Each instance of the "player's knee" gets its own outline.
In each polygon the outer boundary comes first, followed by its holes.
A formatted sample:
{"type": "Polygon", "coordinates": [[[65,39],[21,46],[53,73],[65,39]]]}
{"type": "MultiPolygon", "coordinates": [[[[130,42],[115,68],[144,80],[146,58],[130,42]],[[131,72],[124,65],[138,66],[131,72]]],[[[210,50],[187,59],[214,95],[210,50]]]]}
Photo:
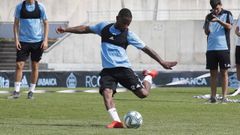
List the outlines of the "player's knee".
{"type": "Polygon", "coordinates": [[[111,89],[105,89],[103,90],[102,91],[102,95],[112,95],[112,93],[113,93],[111,89]]]}
{"type": "Polygon", "coordinates": [[[24,63],[20,62],[18,63],[16,63],[16,69],[21,70],[24,68],[24,63]]]}

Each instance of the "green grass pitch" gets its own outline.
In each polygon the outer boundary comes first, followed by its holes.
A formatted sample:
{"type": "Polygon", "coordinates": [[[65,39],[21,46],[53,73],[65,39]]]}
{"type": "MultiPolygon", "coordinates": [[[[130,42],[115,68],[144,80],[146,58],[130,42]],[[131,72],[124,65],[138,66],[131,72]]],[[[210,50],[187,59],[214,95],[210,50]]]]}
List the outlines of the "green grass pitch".
{"type": "MultiPolygon", "coordinates": [[[[81,92],[72,94],[53,93],[35,94],[35,100],[30,100],[26,99],[26,93],[21,93],[20,99],[15,100],[11,99],[7,99],[8,94],[0,94],[0,135],[240,135],[240,103],[216,104],[204,104],[206,100],[193,98],[193,96],[210,93],[209,88],[154,88],[146,99],[140,99],[138,98],[130,92],[119,93],[115,95],[116,107],[121,118],[123,118],[124,114],[131,110],[135,110],[141,113],[143,117],[143,125],[137,129],[106,129],[105,125],[111,122],[110,116],[107,113],[103,104],[102,97],[97,93],[85,93],[81,92]]],[[[60,88],[49,88],[46,90],[55,91],[60,90],[60,88]]],[[[236,96],[235,99],[240,98],[240,96],[236,96]]],[[[219,93],[222,90],[218,89],[219,93]]]]}

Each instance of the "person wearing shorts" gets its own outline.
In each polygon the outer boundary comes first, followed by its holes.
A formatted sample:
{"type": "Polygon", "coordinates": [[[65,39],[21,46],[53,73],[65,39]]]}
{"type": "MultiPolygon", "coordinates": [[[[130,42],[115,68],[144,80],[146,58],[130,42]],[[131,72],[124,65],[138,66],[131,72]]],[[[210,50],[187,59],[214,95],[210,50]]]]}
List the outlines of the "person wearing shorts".
{"type": "Polygon", "coordinates": [[[235,28],[235,34],[236,34],[238,38],[237,39],[235,53],[235,61],[236,67],[237,77],[238,83],[238,87],[232,94],[236,95],[240,93],[240,15],[237,22],[236,30],[235,28]]]}
{"type": "Polygon", "coordinates": [[[210,78],[211,94],[210,103],[215,103],[217,102],[216,95],[217,89],[218,67],[220,67],[220,72],[222,79],[221,83],[222,89],[222,100],[220,101],[224,102],[227,100],[226,97],[228,86],[228,68],[230,68],[231,67],[230,62],[230,32],[233,22],[233,18],[231,12],[226,10],[222,8],[222,5],[221,0],[210,0],[210,4],[212,8],[211,13],[209,13],[206,17],[204,25],[204,29],[205,33],[207,36],[207,41],[206,64],[206,68],[210,70],[210,78]]]}
{"type": "Polygon", "coordinates": [[[132,91],[137,97],[142,98],[147,97],[151,88],[152,80],[157,74],[157,70],[148,71],[150,70],[144,70],[144,78],[142,82],[140,79],[131,68],[131,65],[127,56],[126,50],[128,45],[131,45],[141,50],[147,54],[155,60],[166,69],[170,69],[178,63],[174,61],[172,62],[162,60],[158,54],[143,43],[135,33],[131,32],[128,28],[132,20],[132,15],[130,10],[126,8],[122,8],[119,12],[116,18],[116,23],[102,22],[92,26],[87,26],[83,25],[79,26],[66,28],[58,27],[57,29],[57,33],[62,33],[67,32],[81,34],[87,33],[91,33],[98,34],[101,38],[101,53],[102,63],[103,69],[100,74],[100,86],[99,91],[103,98],[106,109],[113,120],[110,124],[105,127],[110,128],[123,128],[123,125],[118,115],[113,98],[117,88],[118,83],[124,87],[132,91]]]}
{"type": "Polygon", "coordinates": [[[17,5],[15,11],[15,16],[13,28],[14,32],[14,36],[16,49],[17,50],[16,57],[16,67],[15,76],[14,91],[12,95],[10,98],[16,99],[20,97],[20,90],[23,71],[24,66],[25,62],[29,57],[30,55],[31,61],[31,65],[32,69],[31,76],[31,81],[27,98],[29,99],[33,99],[33,95],[36,85],[38,77],[38,72],[39,62],[41,59],[44,50],[48,48],[48,24],[46,12],[44,5],[35,0],[25,0],[17,5]]]}

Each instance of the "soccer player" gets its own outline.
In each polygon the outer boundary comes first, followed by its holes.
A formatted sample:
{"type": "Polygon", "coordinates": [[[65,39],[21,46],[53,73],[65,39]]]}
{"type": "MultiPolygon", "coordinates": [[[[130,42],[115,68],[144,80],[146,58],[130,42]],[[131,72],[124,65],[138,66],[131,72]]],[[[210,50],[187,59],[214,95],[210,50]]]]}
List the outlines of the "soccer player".
{"type": "Polygon", "coordinates": [[[147,97],[151,88],[152,78],[156,77],[158,72],[154,70],[153,71],[145,70],[143,73],[145,76],[142,83],[139,78],[133,71],[129,62],[126,51],[128,45],[131,45],[141,50],[147,54],[155,60],[166,69],[170,69],[178,63],[174,61],[172,62],[162,60],[158,54],[147,46],[132,32],[128,28],[132,20],[132,15],[130,10],[126,8],[122,8],[119,12],[116,18],[116,22],[114,23],[101,22],[95,25],[91,26],[79,26],[66,28],[58,27],[56,31],[58,33],[62,33],[67,32],[80,34],[87,33],[93,33],[98,34],[101,38],[101,53],[102,63],[103,69],[100,74],[101,77],[100,82],[100,87],[99,91],[103,98],[105,106],[108,112],[114,121],[105,127],[110,128],[123,128],[123,125],[118,115],[113,98],[113,97],[116,92],[117,84],[119,83],[126,88],[132,91],[137,97],[142,98],[147,97]]]}
{"type": "Polygon", "coordinates": [[[31,64],[32,69],[31,76],[31,83],[29,89],[28,95],[28,99],[32,99],[38,77],[38,72],[39,62],[42,56],[43,50],[47,49],[48,47],[48,24],[47,17],[44,5],[40,3],[35,0],[25,0],[17,5],[15,11],[15,15],[14,24],[13,26],[15,43],[17,51],[15,79],[15,89],[11,97],[15,99],[20,97],[20,90],[21,84],[22,74],[25,62],[28,58],[30,54],[31,56],[31,64]],[[42,26],[43,23],[43,28],[42,26]]]}
{"type": "Polygon", "coordinates": [[[230,68],[230,31],[232,27],[233,21],[233,17],[230,11],[224,10],[222,6],[221,0],[210,0],[210,4],[212,8],[211,13],[209,13],[206,17],[204,27],[205,34],[207,35],[207,43],[206,64],[206,68],[210,70],[210,76],[211,94],[210,103],[215,103],[217,102],[216,98],[217,84],[218,64],[219,66],[222,79],[221,83],[222,87],[222,102],[226,102],[227,101],[226,97],[228,86],[228,68],[230,68]]]}
{"type": "Polygon", "coordinates": [[[237,73],[238,87],[238,89],[234,91],[235,92],[231,94],[236,95],[240,93],[240,15],[237,22],[236,30],[235,28],[235,33],[238,37],[236,45],[235,56],[236,69],[237,73]]]}

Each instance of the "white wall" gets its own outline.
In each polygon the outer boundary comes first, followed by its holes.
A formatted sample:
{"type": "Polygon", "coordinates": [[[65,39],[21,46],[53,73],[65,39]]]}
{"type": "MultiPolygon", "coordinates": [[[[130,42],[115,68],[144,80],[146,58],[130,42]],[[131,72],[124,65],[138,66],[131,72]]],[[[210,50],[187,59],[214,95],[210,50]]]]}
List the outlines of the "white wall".
{"type": "MultiPolygon", "coordinates": [[[[209,0],[38,0],[46,6],[47,14],[48,12],[49,21],[69,21],[70,26],[78,25],[88,21],[114,20],[117,13],[122,7],[126,7],[132,10],[134,15],[133,22],[131,25],[131,29],[141,37],[148,45],[156,50],[164,59],[171,60],[176,60],[180,63],[175,69],[182,70],[205,70],[205,64],[206,36],[203,34],[202,25],[204,17],[210,8],[209,0]],[[177,17],[181,17],[190,13],[199,15],[199,20],[193,18],[182,20],[177,17]],[[154,11],[158,10],[157,19],[158,21],[146,21],[154,19],[154,11]],[[168,13],[172,11],[179,11],[172,14],[168,13]],[[188,11],[187,13],[183,13],[190,9],[195,9],[188,11]],[[200,9],[201,12],[193,12],[200,9]],[[206,12],[202,12],[204,8],[206,12]],[[162,14],[164,18],[160,18],[162,14]]],[[[75,70],[86,70],[95,69],[99,70],[101,67],[99,48],[100,38],[93,35],[71,35],[52,51],[49,53],[44,54],[42,62],[45,63],[49,63],[49,67],[54,69],[75,70]]],[[[161,68],[158,64],[143,53],[130,47],[128,53],[135,69],[142,69],[148,67],[157,68],[161,68]]],[[[22,0],[0,0],[0,21],[13,21],[13,17],[15,6],[22,0]]],[[[236,19],[240,11],[240,0],[222,0],[224,9],[234,9],[234,16],[236,19]]],[[[232,52],[232,63],[233,61],[233,57],[234,49],[232,52]]],[[[232,40],[234,40],[233,35],[232,33],[232,40]]]]}
{"type": "MultiPolygon", "coordinates": [[[[210,9],[209,0],[37,0],[45,4],[48,15],[50,21],[69,21],[71,25],[77,25],[88,20],[88,16],[90,13],[90,19],[95,18],[95,20],[101,20],[106,18],[109,19],[114,20],[117,12],[123,7],[131,8],[134,14],[134,18],[138,20],[142,20],[147,19],[147,20],[152,19],[154,15],[153,11],[159,10],[158,16],[161,16],[164,12],[159,11],[166,10],[164,11],[173,10],[177,10],[200,9],[210,9]]],[[[0,21],[13,21],[14,12],[16,4],[23,0],[0,0],[0,21]]],[[[240,0],[222,0],[223,2],[224,8],[229,9],[240,9],[240,0]]],[[[234,14],[239,11],[234,11],[234,14]]],[[[205,15],[205,12],[202,13],[205,15]]],[[[239,15],[234,15],[237,16],[239,15]]]]}
{"type": "MultiPolygon", "coordinates": [[[[177,60],[179,63],[175,70],[205,70],[206,37],[202,29],[203,21],[134,21],[130,26],[130,30],[136,33],[147,45],[155,50],[163,59],[168,60],[177,60]]],[[[48,53],[45,53],[41,62],[44,63],[48,63],[50,68],[57,70],[97,70],[101,69],[100,46],[100,37],[96,35],[91,34],[87,35],[82,35],[72,34],[52,50],[48,53]]],[[[127,49],[128,54],[133,67],[136,70],[141,70],[147,68],[163,69],[159,64],[144,53],[140,51],[135,48],[130,46],[127,49]]],[[[234,41],[235,37],[232,30],[232,42],[231,59],[234,64],[234,48],[235,50],[234,41]]]]}

